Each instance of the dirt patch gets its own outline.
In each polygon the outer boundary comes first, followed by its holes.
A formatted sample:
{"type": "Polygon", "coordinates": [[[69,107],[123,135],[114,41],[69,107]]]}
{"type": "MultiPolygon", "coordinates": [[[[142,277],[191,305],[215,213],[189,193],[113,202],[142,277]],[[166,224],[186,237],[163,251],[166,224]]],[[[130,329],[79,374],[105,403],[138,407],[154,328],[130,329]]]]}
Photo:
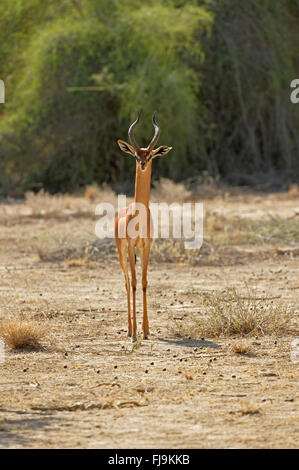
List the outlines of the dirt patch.
{"type": "MultiPolygon", "coordinates": [[[[224,230],[222,222],[211,240],[206,241],[198,260],[176,252],[171,241],[160,259],[154,249],[149,271],[149,318],[151,335],[148,341],[141,340],[141,291],[137,289],[138,342],[133,344],[126,336],[126,299],[123,279],[112,241],[98,241],[94,234],[93,201],[74,202],[77,212],[61,215],[73,205],[70,197],[57,216],[51,204],[51,218],[40,212],[38,204],[34,205],[34,217],[26,212],[33,197],[24,204],[2,205],[0,209],[6,220],[0,229],[1,269],[1,318],[13,319],[20,315],[24,320],[40,324],[46,330],[41,349],[32,351],[5,349],[5,361],[0,366],[0,447],[35,448],[39,447],[80,448],[262,448],[297,447],[298,442],[298,353],[294,350],[298,334],[298,302],[299,284],[298,241],[283,238],[258,243],[254,237],[227,245],[217,237],[224,230]],[[206,337],[188,334],[177,336],[173,330],[178,321],[187,328],[190,318],[202,314],[203,298],[208,294],[218,294],[233,287],[246,296],[249,287],[257,298],[270,298],[274,305],[293,309],[292,327],[288,333],[256,334],[242,339],[246,344],[235,346],[242,337],[206,337]]],[[[226,208],[226,223],[241,210],[250,213],[257,205],[262,212],[281,205],[280,218],[285,221],[296,221],[297,200],[289,195],[271,194],[256,202],[257,196],[231,196],[222,202],[226,208]]],[[[208,214],[219,211],[220,199],[207,200],[208,214]]],[[[138,280],[140,285],[140,265],[137,261],[138,280]]]]}

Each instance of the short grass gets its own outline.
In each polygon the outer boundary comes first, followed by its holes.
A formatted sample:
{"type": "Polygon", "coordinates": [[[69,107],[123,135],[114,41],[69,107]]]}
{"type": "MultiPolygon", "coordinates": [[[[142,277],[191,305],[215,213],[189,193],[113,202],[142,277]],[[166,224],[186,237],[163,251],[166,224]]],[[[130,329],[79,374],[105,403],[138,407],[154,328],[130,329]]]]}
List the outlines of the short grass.
{"type": "Polygon", "coordinates": [[[0,325],[0,336],[6,344],[9,347],[13,349],[22,349],[33,350],[41,348],[41,341],[45,334],[45,329],[39,325],[35,323],[23,320],[3,320],[0,325]]]}
{"type": "Polygon", "coordinates": [[[299,243],[299,221],[295,219],[282,219],[277,217],[266,220],[258,220],[258,221],[242,218],[235,217],[229,219],[222,216],[206,214],[204,222],[204,239],[217,246],[230,245],[254,244],[279,243],[299,243]]]}
{"type": "MultiPolygon", "coordinates": [[[[79,265],[78,260],[86,256],[87,260],[98,261],[109,259],[117,259],[116,247],[113,239],[99,239],[95,237],[94,229],[96,221],[95,208],[99,202],[109,202],[116,207],[117,195],[110,187],[90,185],[79,195],[51,195],[42,190],[38,193],[26,192],[24,204],[16,204],[12,218],[10,217],[11,205],[3,205],[0,217],[3,224],[14,224],[18,221],[23,224],[22,244],[25,254],[33,255],[36,261],[46,262],[75,260],[73,266],[79,265]],[[32,223],[32,219],[36,219],[37,223],[34,233],[25,228],[32,223]],[[43,219],[43,224],[38,224],[39,219],[43,219]],[[54,218],[58,223],[53,223],[54,218]]],[[[183,239],[154,239],[152,243],[150,263],[172,262],[177,263],[218,265],[236,264],[244,257],[251,258],[258,256],[270,257],[269,250],[275,255],[275,245],[283,244],[299,246],[299,221],[297,212],[289,220],[269,215],[264,219],[254,220],[240,217],[215,214],[211,208],[204,211],[204,234],[203,244],[200,249],[187,250],[183,239]],[[240,250],[241,245],[252,246],[251,250],[240,250]]],[[[176,202],[196,201],[195,195],[182,184],[176,184],[168,180],[161,179],[152,191],[152,202],[162,201],[171,203],[176,202]]],[[[3,243],[1,254],[7,249],[3,243]]],[[[298,256],[298,250],[290,255],[298,256]]],[[[19,234],[13,236],[19,241],[19,234]]],[[[127,203],[132,202],[129,197],[127,203]]]]}
{"type": "Polygon", "coordinates": [[[257,298],[255,293],[249,291],[244,295],[239,294],[235,288],[230,288],[224,291],[220,292],[203,293],[200,298],[201,310],[200,314],[191,313],[183,321],[175,322],[173,329],[176,336],[196,338],[203,336],[214,337],[227,337],[237,335],[243,337],[258,334],[269,335],[283,333],[287,332],[290,328],[290,324],[293,314],[292,309],[286,307],[279,303],[273,303],[265,298],[257,298]]]}
{"type": "Polygon", "coordinates": [[[253,349],[252,344],[248,339],[239,339],[232,341],[229,347],[229,351],[234,354],[245,355],[251,353],[253,349]]]}
{"type": "Polygon", "coordinates": [[[242,416],[247,415],[257,415],[261,413],[261,409],[260,405],[251,401],[247,400],[240,402],[240,407],[239,412],[242,416]]]}

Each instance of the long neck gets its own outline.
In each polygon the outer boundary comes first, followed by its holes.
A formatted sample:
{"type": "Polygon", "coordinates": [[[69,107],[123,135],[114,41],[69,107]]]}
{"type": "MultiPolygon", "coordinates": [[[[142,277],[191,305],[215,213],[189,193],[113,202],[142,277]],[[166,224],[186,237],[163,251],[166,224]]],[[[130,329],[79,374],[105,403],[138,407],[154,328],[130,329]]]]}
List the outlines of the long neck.
{"type": "Polygon", "coordinates": [[[148,207],[149,203],[150,194],[151,176],[151,170],[152,164],[150,161],[146,166],[146,168],[143,172],[140,168],[140,164],[136,163],[136,169],[135,190],[135,202],[141,203],[148,207]]]}

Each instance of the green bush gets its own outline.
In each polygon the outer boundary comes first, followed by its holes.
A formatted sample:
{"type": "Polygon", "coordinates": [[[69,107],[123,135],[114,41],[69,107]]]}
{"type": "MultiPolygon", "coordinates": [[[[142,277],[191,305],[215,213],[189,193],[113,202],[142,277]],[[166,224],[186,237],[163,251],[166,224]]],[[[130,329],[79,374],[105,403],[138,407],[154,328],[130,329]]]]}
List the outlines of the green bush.
{"type": "Polygon", "coordinates": [[[298,0],[249,0],[241,2],[237,0],[214,0],[211,5],[215,19],[211,36],[205,43],[206,60],[202,68],[204,79],[200,98],[207,106],[209,113],[207,127],[203,130],[207,138],[205,146],[209,160],[210,171],[230,177],[232,181],[250,181],[247,175],[259,172],[266,173],[277,170],[280,174],[295,179],[299,172],[298,158],[299,142],[299,117],[298,108],[290,102],[290,81],[298,75],[298,50],[296,43],[298,34],[299,4],[298,0]]]}
{"type": "Polygon", "coordinates": [[[49,0],[2,0],[0,7],[0,33],[1,53],[0,76],[6,83],[6,104],[0,106],[0,191],[4,194],[22,195],[25,190],[71,191],[93,182],[121,183],[132,177],[134,160],[121,154],[116,144],[117,137],[125,140],[129,124],[135,119],[137,110],[142,111],[142,121],[136,132],[137,141],[146,146],[152,135],[151,114],[157,110],[162,132],[160,142],[174,148],[167,158],[156,159],[153,177],[166,176],[176,180],[197,176],[204,171],[215,177],[223,177],[235,182],[248,181],[248,175],[279,171],[282,176],[294,179],[298,173],[298,111],[289,99],[291,79],[296,78],[297,47],[295,42],[299,12],[298,0],[266,0],[207,0],[203,1],[171,0],[49,0]]]}

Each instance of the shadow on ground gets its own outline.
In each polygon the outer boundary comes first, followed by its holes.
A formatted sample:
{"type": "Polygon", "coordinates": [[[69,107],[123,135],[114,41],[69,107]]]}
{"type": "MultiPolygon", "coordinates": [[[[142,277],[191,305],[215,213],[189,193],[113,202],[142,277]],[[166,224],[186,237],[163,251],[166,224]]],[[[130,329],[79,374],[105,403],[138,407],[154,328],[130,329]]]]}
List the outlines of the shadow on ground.
{"type": "Polygon", "coordinates": [[[221,346],[213,342],[204,340],[188,339],[176,339],[178,340],[172,339],[159,339],[159,341],[165,342],[169,344],[172,344],[178,346],[189,347],[210,348],[215,349],[219,349],[222,347],[221,346]]]}
{"type": "Polygon", "coordinates": [[[0,448],[3,448],[19,446],[25,446],[32,442],[32,437],[37,431],[46,427],[58,421],[60,419],[50,416],[46,416],[39,413],[30,413],[23,411],[18,411],[5,409],[1,408],[0,411],[0,448]],[[1,419],[1,413],[10,413],[14,418],[1,419]],[[25,430],[30,432],[28,438],[20,435],[22,433],[23,435],[25,430]],[[25,415],[24,417],[19,416],[21,415],[25,415]],[[30,417],[25,417],[30,414],[30,417]]]}

